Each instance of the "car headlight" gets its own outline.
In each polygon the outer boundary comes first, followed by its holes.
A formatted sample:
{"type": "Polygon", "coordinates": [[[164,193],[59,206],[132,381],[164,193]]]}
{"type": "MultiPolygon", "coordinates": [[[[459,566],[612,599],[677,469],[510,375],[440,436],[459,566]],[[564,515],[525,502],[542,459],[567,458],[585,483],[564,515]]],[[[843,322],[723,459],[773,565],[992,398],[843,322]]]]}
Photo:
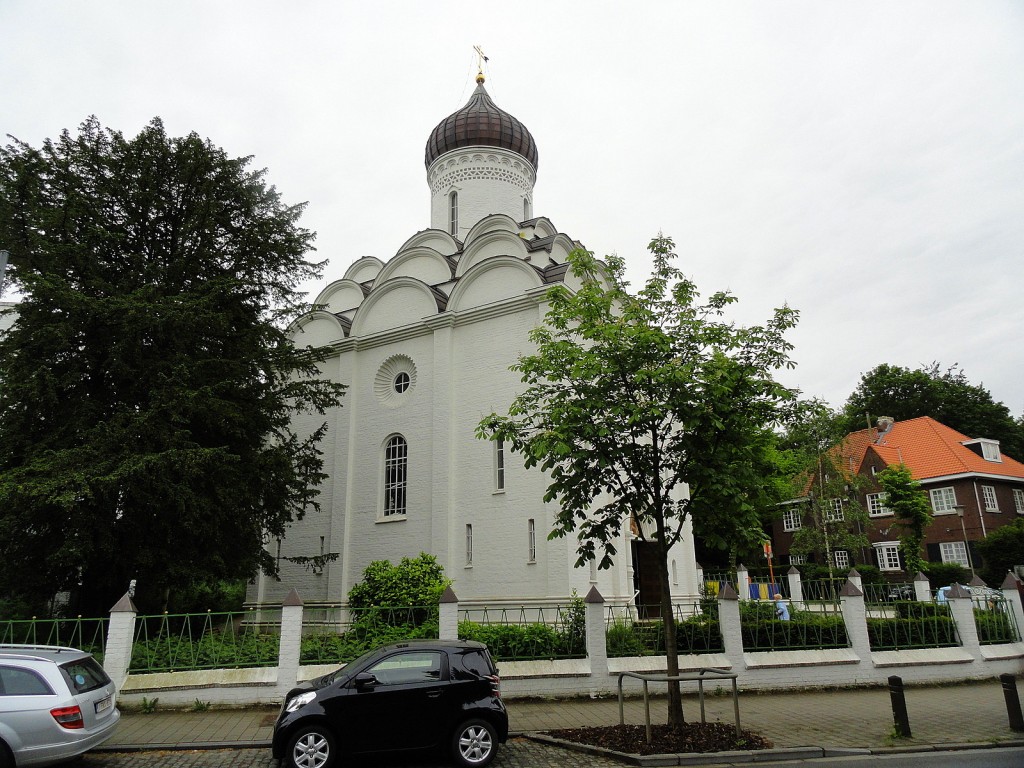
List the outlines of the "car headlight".
{"type": "Polygon", "coordinates": [[[285,711],[291,713],[314,700],[316,695],[312,690],[298,695],[288,700],[285,707],[285,711]]]}

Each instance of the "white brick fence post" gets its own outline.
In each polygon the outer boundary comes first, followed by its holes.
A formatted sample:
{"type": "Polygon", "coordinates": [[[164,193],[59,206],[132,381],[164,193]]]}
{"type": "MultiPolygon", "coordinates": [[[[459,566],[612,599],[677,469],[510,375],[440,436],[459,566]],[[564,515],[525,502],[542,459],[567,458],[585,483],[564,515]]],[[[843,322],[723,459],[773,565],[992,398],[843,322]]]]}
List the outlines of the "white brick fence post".
{"type": "Polygon", "coordinates": [[[849,571],[848,576],[848,581],[853,583],[861,593],[863,596],[863,586],[861,574],[854,568],[849,571]]]}
{"type": "Polygon", "coordinates": [[[106,644],[103,660],[103,668],[119,690],[127,679],[130,665],[134,639],[137,610],[127,592],[112,608],[108,625],[106,644]]]}
{"type": "Polygon", "coordinates": [[[294,587],[282,602],[277,685],[279,694],[283,696],[297,684],[301,652],[301,641],[304,604],[294,587]]]}
{"type": "Polygon", "coordinates": [[[749,572],[746,566],[742,563],[737,566],[737,582],[736,589],[739,599],[744,601],[749,600],[751,595],[750,586],[749,572]]]}
{"type": "Polygon", "coordinates": [[[790,600],[795,610],[801,610],[804,608],[803,601],[802,580],[800,571],[795,566],[791,566],[787,574],[790,596],[790,600]]]}
{"type": "Polygon", "coordinates": [[[1016,575],[1012,572],[1008,572],[1006,577],[1001,587],[1008,609],[1014,617],[1019,635],[1024,639],[1024,608],[1018,586],[1020,581],[1016,575]]]}
{"type": "Polygon", "coordinates": [[[915,592],[915,600],[922,602],[929,602],[931,599],[931,592],[929,580],[922,572],[918,572],[914,579],[913,583],[915,592]]]}
{"type": "Polygon", "coordinates": [[[979,638],[973,610],[974,606],[971,592],[965,586],[955,583],[948,591],[946,597],[963,649],[976,659],[982,659],[979,638]]]}
{"type": "Polygon", "coordinates": [[[729,661],[733,672],[740,672],[745,670],[742,630],[738,596],[736,592],[730,585],[726,584],[720,590],[718,596],[718,607],[719,621],[725,655],[729,661]]]}
{"type": "Polygon", "coordinates": [[[459,600],[449,585],[439,600],[439,640],[458,640],[458,622],[459,600]]]}
{"type": "Polygon", "coordinates": [[[592,586],[584,600],[586,612],[586,648],[590,669],[590,696],[594,697],[607,692],[610,688],[605,620],[605,600],[596,587],[592,586]]]}
{"type": "Polygon", "coordinates": [[[871,665],[871,658],[870,637],[868,632],[865,601],[862,590],[856,586],[850,578],[839,592],[840,596],[843,619],[849,641],[852,649],[863,663],[871,665]]]}

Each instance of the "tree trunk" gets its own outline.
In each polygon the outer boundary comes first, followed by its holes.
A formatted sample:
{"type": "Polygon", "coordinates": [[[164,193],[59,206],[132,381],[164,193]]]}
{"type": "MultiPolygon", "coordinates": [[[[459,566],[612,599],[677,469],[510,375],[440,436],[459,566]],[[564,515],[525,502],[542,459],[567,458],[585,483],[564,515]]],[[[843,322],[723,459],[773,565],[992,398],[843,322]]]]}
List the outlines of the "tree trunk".
{"type": "MultiPolygon", "coordinates": [[[[661,588],[661,609],[665,638],[665,648],[667,663],[667,673],[669,677],[679,676],[677,633],[672,601],[668,559],[668,550],[662,529],[659,533],[657,545],[659,573],[661,588]]],[[[668,686],[668,726],[679,729],[685,722],[679,681],[669,681],[668,686]]]]}

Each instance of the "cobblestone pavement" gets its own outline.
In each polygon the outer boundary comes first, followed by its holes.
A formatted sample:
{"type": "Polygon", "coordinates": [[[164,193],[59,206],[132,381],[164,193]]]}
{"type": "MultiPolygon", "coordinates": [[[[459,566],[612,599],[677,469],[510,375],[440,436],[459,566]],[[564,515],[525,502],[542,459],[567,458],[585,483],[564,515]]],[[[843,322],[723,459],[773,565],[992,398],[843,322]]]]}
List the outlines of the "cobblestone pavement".
{"type": "MultiPolygon", "coordinates": [[[[278,761],[272,758],[269,749],[248,749],[177,751],[148,750],[136,752],[88,753],[76,765],[80,768],[278,768],[278,761]]],[[[498,768],[621,768],[622,763],[595,756],[570,751],[514,737],[501,747],[492,766],[498,768]]],[[[394,758],[360,761],[361,766],[381,768],[441,768],[452,764],[437,757],[421,756],[415,759],[394,758]]]]}

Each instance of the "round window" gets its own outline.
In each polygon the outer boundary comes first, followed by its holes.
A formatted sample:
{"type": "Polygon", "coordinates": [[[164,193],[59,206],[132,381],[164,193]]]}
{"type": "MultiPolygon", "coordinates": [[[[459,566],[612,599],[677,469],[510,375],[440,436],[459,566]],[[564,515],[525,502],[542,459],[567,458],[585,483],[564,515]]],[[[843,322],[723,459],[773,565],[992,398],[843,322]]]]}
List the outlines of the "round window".
{"type": "Polygon", "coordinates": [[[393,384],[395,392],[402,394],[407,391],[410,385],[410,377],[408,373],[404,372],[400,372],[394,379],[393,384]]]}

